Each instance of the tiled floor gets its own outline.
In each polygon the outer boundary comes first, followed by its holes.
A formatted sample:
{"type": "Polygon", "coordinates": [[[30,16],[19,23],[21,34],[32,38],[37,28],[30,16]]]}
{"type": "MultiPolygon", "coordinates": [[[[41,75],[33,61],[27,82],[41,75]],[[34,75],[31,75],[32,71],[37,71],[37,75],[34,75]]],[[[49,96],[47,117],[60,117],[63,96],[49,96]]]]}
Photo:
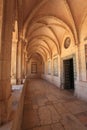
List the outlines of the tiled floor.
{"type": "Polygon", "coordinates": [[[22,130],[87,130],[87,103],[77,99],[78,98],[75,98],[71,92],[65,90],[61,90],[56,87],[53,85],[43,80],[35,79],[31,79],[28,84],[26,89],[24,106],[24,110],[22,126],[22,130]]]}

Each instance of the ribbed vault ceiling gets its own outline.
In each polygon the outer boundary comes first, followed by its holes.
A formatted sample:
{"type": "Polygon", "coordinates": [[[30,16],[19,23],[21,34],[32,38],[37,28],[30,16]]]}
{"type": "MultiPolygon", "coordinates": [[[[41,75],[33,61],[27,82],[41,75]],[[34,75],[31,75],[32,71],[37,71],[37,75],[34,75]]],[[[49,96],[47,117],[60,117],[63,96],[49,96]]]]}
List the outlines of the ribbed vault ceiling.
{"type": "Polygon", "coordinates": [[[23,9],[23,18],[24,23],[23,30],[23,39],[28,42],[26,42],[26,49],[28,53],[28,57],[31,57],[32,54],[37,53],[41,55],[44,59],[51,58],[54,50],[55,48],[55,53],[59,54],[60,56],[61,52],[61,48],[64,40],[68,35],[70,37],[72,42],[76,45],[80,43],[80,37],[82,32],[82,28],[86,17],[87,11],[87,1],[81,0],[24,0],[23,9]]]}

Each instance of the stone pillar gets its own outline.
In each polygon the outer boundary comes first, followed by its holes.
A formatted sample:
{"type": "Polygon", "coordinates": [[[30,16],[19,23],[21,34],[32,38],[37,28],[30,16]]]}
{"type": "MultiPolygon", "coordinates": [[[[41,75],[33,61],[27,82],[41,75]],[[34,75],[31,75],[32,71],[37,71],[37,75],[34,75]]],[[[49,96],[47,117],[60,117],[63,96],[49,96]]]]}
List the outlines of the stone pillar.
{"type": "Polygon", "coordinates": [[[80,44],[78,44],[77,49],[77,62],[76,60],[77,64],[77,81],[82,80],[81,71],[82,70],[81,65],[81,61],[80,48],[80,44]]]}
{"type": "MultiPolygon", "coordinates": [[[[13,25],[12,27],[13,22],[14,6],[14,0],[4,0],[4,2],[3,4],[3,0],[0,0],[0,14],[1,14],[3,10],[3,23],[2,20],[2,15],[0,18],[0,23],[1,21],[0,25],[0,27],[2,23],[2,30],[1,30],[0,31],[0,35],[2,32],[2,37],[0,37],[0,109],[1,113],[0,118],[1,116],[1,121],[0,123],[6,123],[9,118],[9,117],[11,110],[11,82],[10,83],[11,79],[11,55],[12,39],[12,35],[13,25]],[[4,9],[1,8],[5,7],[4,8],[4,9]]],[[[1,27],[0,28],[1,29],[1,27]]]]}
{"type": "Polygon", "coordinates": [[[16,63],[17,59],[16,61],[17,49],[17,42],[13,42],[12,44],[12,48],[11,61],[11,84],[16,84],[16,63]]]}
{"type": "Polygon", "coordinates": [[[1,64],[1,47],[2,37],[1,39],[2,35],[1,36],[2,32],[2,28],[3,16],[3,0],[0,0],[0,126],[2,122],[2,92],[1,79],[1,71],[2,73],[1,64]]]}
{"type": "Polygon", "coordinates": [[[24,62],[25,60],[24,64],[25,64],[24,70],[25,74],[25,78],[27,75],[27,54],[25,52],[25,57],[24,62]]]}
{"type": "Polygon", "coordinates": [[[12,43],[12,48],[11,61],[11,84],[16,84],[16,63],[17,59],[16,61],[17,53],[17,42],[15,41],[13,42],[12,43]]]}
{"type": "Polygon", "coordinates": [[[11,60],[11,84],[16,84],[16,64],[17,58],[16,60],[17,56],[17,44],[18,38],[18,34],[17,21],[15,21],[15,25],[13,34],[12,43],[12,47],[11,60]]]}
{"type": "Polygon", "coordinates": [[[27,70],[28,66],[28,63],[27,52],[25,52],[25,77],[27,77],[27,72],[28,68],[27,70]]]}
{"type": "Polygon", "coordinates": [[[26,76],[26,56],[25,58],[26,54],[25,52],[24,55],[24,76],[26,76]]]}
{"type": "Polygon", "coordinates": [[[25,79],[27,74],[27,58],[26,45],[25,44],[23,45],[22,43],[22,78],[25,79]]]}
{"type": "Polygon", "coordinates": [[[24,73],[25,63],[24,65],[25,61],[25,48],[24,50],[25,47],[23,43],[22,44],[22,82],[24,78],[25,80],[25,71],[24,73]]]}
{"type": "Polygon", "coordinates": [[[17,73],[16,71],[17,77],[17,84],[21,84],[22,82],[22,44],[21,40],[20,40],[17,45],[17,73]]]}

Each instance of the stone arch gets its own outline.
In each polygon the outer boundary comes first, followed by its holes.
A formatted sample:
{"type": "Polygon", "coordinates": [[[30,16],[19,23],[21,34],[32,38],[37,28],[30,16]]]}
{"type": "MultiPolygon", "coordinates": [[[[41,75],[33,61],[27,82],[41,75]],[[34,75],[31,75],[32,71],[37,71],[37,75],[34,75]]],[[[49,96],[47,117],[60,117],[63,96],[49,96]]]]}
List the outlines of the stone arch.
{"type": "Polygon", "coordinates": [[[38,53],[43,55],[44,58],[45,56],[45,59],[47,59],[47,55],[46,51],[43,51],[45,50],[40,47],[38,48],[39,47],[35,47],[30,50],[32,51],[29,51],[28,56],[32,53],[40,52],[38,53]]]}
{"type": "MultiPolygon", "coordinates": [[[[32,40],[39,38],[43,40],[49,39],[56,47],[57,49],[58,54],[59,52],[56,41],[51,37],[47,35],[37,35],[32,37],[31,37],[28,42],[27,45],[31,42],[32,42],[32,40]]],[[[48,42],[47,41],[47,43],[48,43],[48,42]]]]}
{"type": "Polygon", "coordinates": [[[37,41],[33,42],[32,42],[30,46],[30,43],[27,49],[28,51],[30,47],[30,49],[31,49],[35,47],[35,46],[44,48],[45,50],[49,55],[50,57],[51,55],[50,54],[50,50],[46,47],[43,45],[39,43],[38,44],[37,41]]]}
{"type": "MultiPolygon", "coordinates": [[[[72,36],[75,40],[75,41],[77,41],[77,37],[75,35],[72,31],[71,29],[65,22],[58,18],[54,16],[49,16],[51,15],[47,16],[41,16],[33,21],[30,25],[33,26],[33,24],[38,23],[42,23],[43,25],[44,22],[43,21],[47,19],[48,17],[48,19],[52,19],[51,22],[53,20],[57,22],[55,22],[50,24],[50,23],[47,25],[55,24],[56,26],[60,26],[64,28],[69,31],[72,36]]],[[[31,27],[29,25],[26,31],[26,35],[27,33],[27,31],[30,30],[31,27]]],[[[75,42],[75,44],[76,43],[78,42],[75,42]]],[[[46,24],[46,22],[44,23],[46,24]]]]}
{"type": "MultiPolygon", "coordinates": [[[[39,55],[40,55],[43,61],[44,62],[45,62],[45,58],[42,54],[37,51],[35,52],[39,55]]],[[[28,59],[30,60],[33,54],[36,54],[33,52],[29,55],[28,59]]]]}
{"type": "Polygon", "coordinates": [[[25,36],[26,29],[28,26],[28,24],[31,20],[35,14],[37,10],[38,10],[49,0],[45,0],[41,2],[40,2],[36,8],[35,8],[31,14],[31,16],[30,14],[24,25],[23,35],[25,36]]]}
{"type": "Polygon", "coordinates": [[[83,42],[87,40],[87,33],[86,29],[87,25],[87,13],[85,13],[85,15],[83,17],[81,25],[79,31],[79,36],[80,42],[83,42]]]}

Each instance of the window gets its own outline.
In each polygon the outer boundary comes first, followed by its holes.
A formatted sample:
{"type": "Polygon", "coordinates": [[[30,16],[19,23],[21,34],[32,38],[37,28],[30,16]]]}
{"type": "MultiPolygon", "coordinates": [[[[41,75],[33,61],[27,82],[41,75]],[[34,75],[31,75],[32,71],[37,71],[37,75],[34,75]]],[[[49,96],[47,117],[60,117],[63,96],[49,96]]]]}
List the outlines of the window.
{"type": "Polygon", "coordinates": [[[58,57],[57,57],[53,59],[53,74],[54,76],[58,76],[58,57]]]}
{"type": "Polygon", "coordinates": [[[49,59],[48,64],[48,74],[51,75],[51,61],[49,59]]]}
{"type": "Polygon", "coordinates": [[[37,73],[37,64],[36,63],[32,63],[31,66],[31,73],[37,73]]]}

